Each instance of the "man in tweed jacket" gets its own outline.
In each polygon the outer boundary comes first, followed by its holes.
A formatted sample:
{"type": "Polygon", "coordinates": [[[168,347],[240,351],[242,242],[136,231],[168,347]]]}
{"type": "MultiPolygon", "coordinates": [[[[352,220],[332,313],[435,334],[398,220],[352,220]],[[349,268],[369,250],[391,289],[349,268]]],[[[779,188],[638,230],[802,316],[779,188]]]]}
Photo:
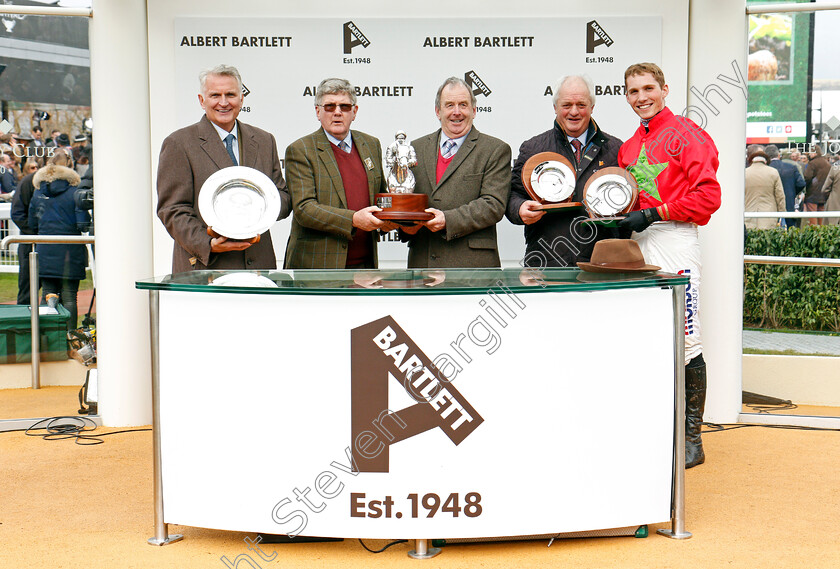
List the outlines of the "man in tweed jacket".
{"type": "Polygon", "coordinates": [[[322,128],[294,142],[287,148],[285,158],[287,182],[291,192],[294,213],[284,266],[290,269],[321,269],[376,268],[378,261],[376,248],[379,231],[391,231],[395,226],[391,223],[380,220],[372,214],[380,209],[373,205],[374,194],[388,191],[383,173],[380,141],[374,137],[349,128],[358,109],[354,87],[347,80],[331,78],[321,82],[316,91],[316,115],[322,128]]]}
{"type": "Polygon", "coordinates": [[[402,228],[401,237],[409,242],[408,268],[435,268],[460,267],[467,268],[500,267],[497,240],[496,225],[504,215],[510,191],[511,169],[511,150],[508,144],[498,139],[479,132],[473,125],[476,109],[475,95],[461,78],[451,77],[442,84],[437,93],[435,107],[441,129],[411,142],[417,153],[418,165],[412,169],[416,178],[415,192],[429,195],[429,207],[426,211],[436,215],[433,219],[411,227],[402,228]]]}

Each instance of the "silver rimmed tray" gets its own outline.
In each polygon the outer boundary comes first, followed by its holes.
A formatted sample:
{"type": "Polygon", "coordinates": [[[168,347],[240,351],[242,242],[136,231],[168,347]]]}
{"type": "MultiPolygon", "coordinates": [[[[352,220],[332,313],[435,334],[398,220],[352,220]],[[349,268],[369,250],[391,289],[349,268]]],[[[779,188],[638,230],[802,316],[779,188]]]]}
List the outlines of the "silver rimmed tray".
{"type": "Polygon", "coordinates": [[[608,167],[600,170],[591,176],[584,187],[583,202],[592,219],[613,218],[622,219],[624,215],[632,209],[638,196],[637,182],[631,173],[620,167],[608,167]]]}
{"type": "Polygon", "coordinates": [[[233,239],[249,239],[259,235],[268,230],[277,219],[281,208],[281,201],[276,186],[270,178],[261,172],[252,168],[241,166],[232,166],[218,171],[209,177],[201,187],[198,201],[199,211],[206,224],[220,235],[233,239]]]}

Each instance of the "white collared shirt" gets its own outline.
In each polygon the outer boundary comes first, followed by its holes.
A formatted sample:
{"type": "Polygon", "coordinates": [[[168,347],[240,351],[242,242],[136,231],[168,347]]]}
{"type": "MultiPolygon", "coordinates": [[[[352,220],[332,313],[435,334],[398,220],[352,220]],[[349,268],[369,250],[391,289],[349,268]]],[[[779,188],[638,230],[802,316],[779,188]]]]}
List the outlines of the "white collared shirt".
{"type": "Polygon", "coordinates": [[[241,161],[239,153],[239,137],[238,120],[235,124],[234,129],[230,132],[225,131],[225,130],[216,124],[210,121],[214,128],[215,128],[221,139],[223,144],[224,144],[225,139],[229,134],[233,134],[235,138],[232,145],[234,154],[236,158],[236,163],[241,165],[241,161]]]}
{"type": "Polygon", "coordinates": [[[588,128],[587,131],[577,137],[572,137],[567,135],[567,138],[570,144],[574,140],[579,140],[582,146],[582,148],[581,153],[586,148],[587,142],[587,140],[588,128]]]}
{"type": "MultiPolygon", "coordinates": [[[[342,140],[338,139],[324,129],[324,132],[331,143],[338,146],[342,140]]],[[[348,146],[348,150],[352,152],[352,134],[349,130],[347,136],[343,139],[343,142],[346,142],[348,146]]]]}

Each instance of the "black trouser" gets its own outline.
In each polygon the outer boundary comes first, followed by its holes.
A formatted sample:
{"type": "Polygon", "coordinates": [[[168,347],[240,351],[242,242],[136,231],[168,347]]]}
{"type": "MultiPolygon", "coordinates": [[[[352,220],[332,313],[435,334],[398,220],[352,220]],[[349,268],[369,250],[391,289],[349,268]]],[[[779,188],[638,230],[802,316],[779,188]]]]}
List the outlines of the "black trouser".
{"type": "Polygon", "coordinates": [[[21,244],[18,244],[19,275],[18,278],[18,286],[17,305],[30,305],[30,284],[29,255],[32,250],[32,244],[21,244]]]}
{"type": "Polygon", "coordinates": [[[63,279],[57,278],[41,277],[41,282],[44,298],[47,294],[54,293],[59,294],[59,302],[67,309],[70,314],[68,324],[68,330],[72,330],[76,329],[78,325],[77,320],[78,313],[77,302],[77,296],[79,285],[81,281],[76,279],[63,279]]]}

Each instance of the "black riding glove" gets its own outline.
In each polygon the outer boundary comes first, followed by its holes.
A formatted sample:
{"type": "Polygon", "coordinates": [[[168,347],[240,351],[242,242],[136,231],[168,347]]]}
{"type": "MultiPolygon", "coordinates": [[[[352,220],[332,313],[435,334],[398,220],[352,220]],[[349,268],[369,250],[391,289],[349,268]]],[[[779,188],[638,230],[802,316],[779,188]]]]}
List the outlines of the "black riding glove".
{"type": "Polygon", "coordinates": [[[637,232],[641,232],[654,222],[662,220],[655,208],[648,208],[643,210],[630,212],[626,217],[617,224],[619,228],[637,232]]]}

